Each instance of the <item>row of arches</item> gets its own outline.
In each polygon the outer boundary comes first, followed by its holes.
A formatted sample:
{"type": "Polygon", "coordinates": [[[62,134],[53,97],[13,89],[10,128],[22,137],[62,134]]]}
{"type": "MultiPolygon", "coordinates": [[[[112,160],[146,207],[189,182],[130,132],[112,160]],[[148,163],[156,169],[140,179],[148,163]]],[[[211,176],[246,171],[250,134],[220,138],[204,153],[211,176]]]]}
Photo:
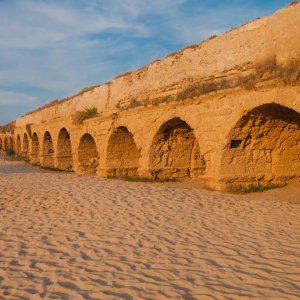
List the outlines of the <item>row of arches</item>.
{"type": "Polygon", "coordinates": [[[13,137],[6,137],[2,139],[0,136],[0,150],[5,150],[13,152],[20,154],[24,154],[23,155],[24,158],[28,157],[29,151],[29,140],[27,134],[24,134],[23,141],[23,148],[21,145],[21,139],[19,134],[17,137],[16,143],[15,141],[14,143],[13,137]],[[23,149],[22,151],[20,150],[23,149]]]}
{"type": "Polygon", "coordinates": [[[0,150],[9,150],[13,151],[14,149],[14,141],[12,137],[10,136],[11,137],[0,138],[0,150]]]}
{"type": "MultiPolygon", "coordinates": [[[[255,182],[259,181],[268,182],[275,181],[279,178],[285,181],[299,180],[300,174],[300,114],[293,110],[275,103],[271,103],[257,107],[246,114],[239,120],[231,130],[228,137],[226,146],[220,149],[220,179],[226,182],[255,182]]],[[[207,163],[206,158],[201,151],[197,138],[192,127],[178,116],[163,123],[155,135],[149,151],[148,168],[152,177],[157,179],[176,178],[197,178],[206,174],[207,163]]],[[[52,137],[49,131],[44,132],[43,140],[39,141],[37,133],[33,133],[31,139],[31,150],[29,154],[29,143],[28,134],[24,134],[22,143],[20,134],[18,135],[15,144],[17,153],[22,153],[24,157],[30,157],[31,162],[50,168],[55,167],[64,170],[73,170],[76,163],[76,170],[84,173],[95,174],[99,166],[100,155],[94,137],[89,133],[84,133],[80,138],[77,149],[73,149],[70,134],[65,127],[59,131],[55,150],[52,137]],[[77,152],[74,160],[74,151],[77,152]]],[[[120,126],[113,131],[108,140],[105,156],[106,175],[114,177],[131,176],[138,176],[142,158],[141,151],[137,146],[134,135],[124,126],[120,126]]],[[[4,147],[0,138],[0,147],[6,148],[11,141],[5,138],[4,147]]]]}
{"type": "MultiPolygon", "coordinates": [[[[161,127],[155,138],[150,154],[151,168],[152,177],[161,179],[170,178],[196,177],[205,173],[205,163],[203,157],[201,157],[197,140],[191,127],[184,121],[179,118],[174,118],[161,126],[161,127]]],[[[32,163],[41,165],[48,168],[56,168],[64,170],[73,170],[74,166],[74,162],[72,150],[72,144],[69,132],[63,127],[59,132],[57,140],[57,148],[55,152],[52,136],[49,131],[45,131],[42,142],[35,131],[32,135],[31,142],[31,152],[29,155],[29,144],[27,132],[23,137],[23,148],[20,134],[17,135],[15,152],[24,157],[30,157],[32,163]]],[[[106,159],[106,172],[107,176],[116,177],[121,177],[125,176],[136,177],[140,168],[141,152],[137,147],[133,134],[124,126],[120,126],[113,131],[108,141],[106,159]]],[[[88,133],[84,133],[80,139],[78,147],[77,164],[77,170],[83,173],[92,174],[96,173],[100,157],[94,137],[88,133]]]]}

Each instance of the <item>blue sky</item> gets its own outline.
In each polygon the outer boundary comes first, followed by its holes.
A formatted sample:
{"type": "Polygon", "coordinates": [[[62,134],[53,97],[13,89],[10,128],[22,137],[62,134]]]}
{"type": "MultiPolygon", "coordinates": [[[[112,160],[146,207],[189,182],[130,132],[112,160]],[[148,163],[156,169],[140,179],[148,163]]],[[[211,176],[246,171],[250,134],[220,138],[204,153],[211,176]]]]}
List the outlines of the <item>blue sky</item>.
{"type": "Polygon", "coordinates": [[[271,13],[288,4],[291,0],[152,0],[0,0],[0,124],[3,124],[49,101],[71,95],[84,87],[108,81],[120,73],[140,67],[155,59],[160,59],[170,52],[178,50],[188,44],[198,43],[212,35],[222,33],[245,22],[271,13]]]}

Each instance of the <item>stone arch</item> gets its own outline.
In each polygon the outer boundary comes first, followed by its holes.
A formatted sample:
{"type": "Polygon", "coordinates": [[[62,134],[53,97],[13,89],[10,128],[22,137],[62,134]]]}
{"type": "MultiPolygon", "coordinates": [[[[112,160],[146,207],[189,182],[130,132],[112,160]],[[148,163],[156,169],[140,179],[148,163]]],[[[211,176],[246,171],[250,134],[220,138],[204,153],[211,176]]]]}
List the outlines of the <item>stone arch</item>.
{"type": "Polygon", "coordinates": [[[3,145],[2,138],[0,138],[0,151],[3,150],[3,145]]]}
{"type": "Polygon", "coordinates": [[[21,154],[21,139],[19,134],[17,135],[16,148],[16,152],[18,155],[21,154]]]}
{"type": "Polygon", "coordinates": [[[25,132],[23,138],[23,157],[26,159],[28,159],[29,149],[29,143],[28,136],[25,132]]]}
{"type": "Polygon", "coordinates": [[[57,145],[57,168],[64,170],[71,171],[73,168],[73,164],[72,149],[70,135],[66,128],[62,128],[59,132],[58,136],[57,145]]]}
{"type": "Polygon", "coordinates": [[[83,173],[90,174],[96,174],[97,169],[99,162],[99,156],[94,138],[90,135],[90,134],[86,133],[81,137],[78,148],[78,171],[83,173]]]}
{"type": "Polygon", "coordinates": [[[111,135],[108,142],[107,151],[106,163],[107,169],[107,175],[115,177],[130,176],[134,177],[138,175],[137,171],[140,166],[139,161],[141,157],[141,154],[137,147],[132,134],[126,127],[121,126],[114,130],[114,131],[111,135]]]}
{"type": "Polygon", "coordinates": [[[44,167],[53,168],[54,166],[54,152],[52,138],[50,133],[48,132],[50,131],[46,131],[43,138],[43,146],[42,150],[43,160],[43,165],[44,167]]]}
{"type": "Polygon", "coordinates": [[[38,164],[40,163],[39,154],[40,151],[39,140],[37,133],[33,133],[32,138],[31,156],[31,162],[34,164],[38,164]]]}
{"type": "Polygon", "coordinates": [[[13,151],[13,141],[12,137],[6,136],[4,140],[4,142],[5,150],[9,151],[13,151]]]}
{"type": "Polygon", "coordinates": [[[9,148],[9,144],[7,136],[4,138],[4,150],[8,150],[9,148]]]}
{"type": "Polygon", "coordinates": [[[221,171],[220,176],[221,182],[229,186],[266,185],[272,183],[279,183],[281,184],[300,181],[300,113],[280,104],[270,103],[256,107],[243,116],[239,120],[229,133],[228,142],[224,150],[221,161],[221,171]]]}
{"type": "Polygon", "coordinates": [[[203,157],[200,153],[198,141],[197,141],[192,128],[184,121],[177,117],[166,122],[160,127],[153,140],[150,151],[150,171],[153,177],[161,179],[176,178],[194,178],[205,174],[205,162],[203,157]]]}
{"type": "Polygon", "coordinates": [[[9,149],[12,151],[14,151],[14,141],[13,137],[10,137],[9,140],[9,149]]]}

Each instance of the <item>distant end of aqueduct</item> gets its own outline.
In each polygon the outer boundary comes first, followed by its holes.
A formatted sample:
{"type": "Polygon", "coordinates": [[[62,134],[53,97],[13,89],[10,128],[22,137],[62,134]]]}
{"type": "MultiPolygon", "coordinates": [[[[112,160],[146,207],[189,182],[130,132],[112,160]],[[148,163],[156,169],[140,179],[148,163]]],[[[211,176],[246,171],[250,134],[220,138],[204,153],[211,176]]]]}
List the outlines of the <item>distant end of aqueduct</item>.
{"type": "Polygon", "coordinates": [[[300,183],[300,4],[294,3],[272,15],[247,23],[220,36],[215,36],[197,45],[189,46],[160,60],[154,61],[141,69],[118,76],[110,82],[85,89],[74,96],[50,103],[17,119],[12,123],[1,127],[0,140],[0,149],[13,151],[32,163],[46,167],[110,177],[144,177],[158,179],[181,178],[198,178],[207,185],[216,189],[224,189],[237,186],[300,183]],[[96,112],[88,116],[82,114],[86,107],[98,108],[96,112]]]}

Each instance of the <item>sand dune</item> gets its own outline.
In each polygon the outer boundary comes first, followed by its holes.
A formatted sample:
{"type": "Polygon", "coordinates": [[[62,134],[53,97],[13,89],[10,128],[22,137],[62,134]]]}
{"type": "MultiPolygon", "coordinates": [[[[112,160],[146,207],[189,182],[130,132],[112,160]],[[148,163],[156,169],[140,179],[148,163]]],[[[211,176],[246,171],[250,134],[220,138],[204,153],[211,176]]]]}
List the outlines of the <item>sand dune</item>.
{"type": "Polygon", "coordinates": [[[173,183],[160,184],[128,182],[67,173],[48,171],[19,162],[2,162],[0,164],[0,299],[191,299],[300,299],[300,187],[294,186],[253,195],[237,195],[225,194],[173,183]]]}

